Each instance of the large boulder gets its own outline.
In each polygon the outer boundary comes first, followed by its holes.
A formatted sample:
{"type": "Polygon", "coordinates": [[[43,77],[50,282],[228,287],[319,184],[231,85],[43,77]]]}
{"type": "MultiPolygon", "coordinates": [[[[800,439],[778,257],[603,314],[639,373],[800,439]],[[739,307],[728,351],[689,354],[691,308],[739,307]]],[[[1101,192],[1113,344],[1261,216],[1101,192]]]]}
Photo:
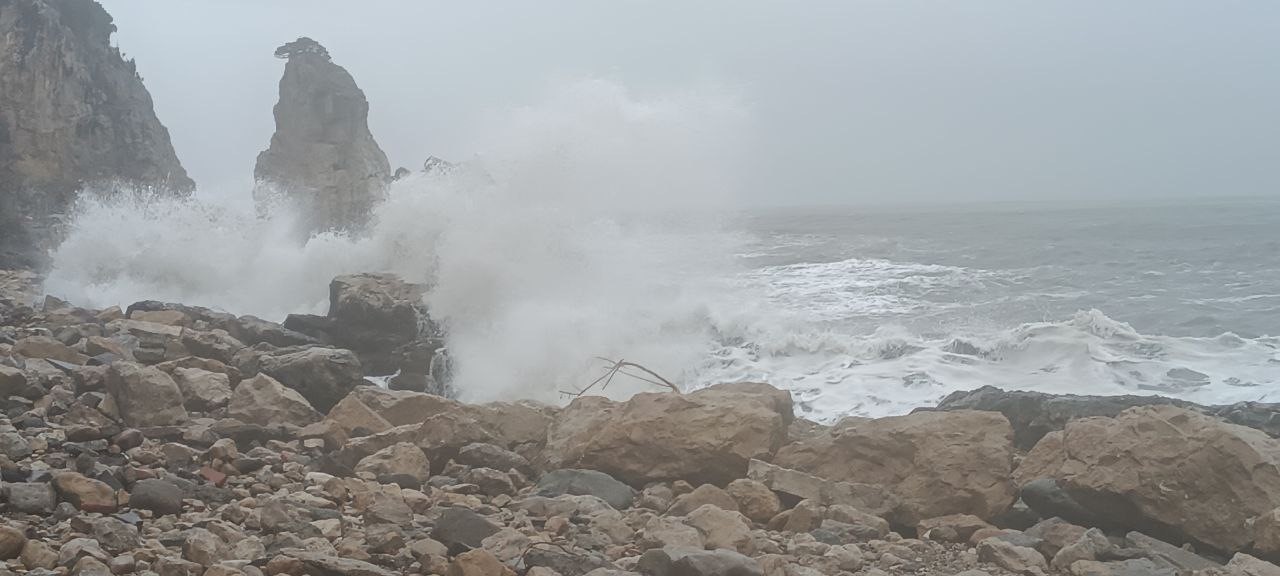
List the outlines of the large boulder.
{"type": "Polygon", "coordinates": [[[1029,450],[1047,433],[1063,429],[1067,422],[1075,419],[1098,416],[1114,417],[1124,410],[1138,406],[1171,404],[1185,407],[1193,405],[1189,402],[1158,396],[1122,395],[1118,396],[1060,395],[1031,391],[1007,391],[989,385],[977,389],[952,393],[938,403],[937,410],[947,411],[964,410],[997,411],[1005,415],[1013,426],[1015,445],[1022,450],[1029,450]]]}
{"type": "Polygon", "coordinates": [[[1249,526],[1280,503],[1280,442],[1257,430],[1227,423],[1206,415],[1173,406],[1150,406],[1128,409],[1114,418],[1090,418],[1070,421],[1063,431],[1047,434],[1028,455],[1014,475],[1020,485],[1044,478],[1054,479],[1069,497],[1102,521],[1175,541],[1191,541],[1225,553],[1248,549],[1255,537],[1249,526]]]}
{"type": "Polygon", "coordinates": [[[189,416],[184,406],[184,398],[179,387],[170,376],[159,369],[130,362],[119,361],[112,364],[107,370],[106,389],[114,399],[122,418],[127,425],[134,427],[166,426],[179,424],[187,421],[189,416]]]}
{"type": "Polygon", "coordinates": [[[773,460],[776,465],[810,473],[827,479],[884,486],[902,502],[888,519],[899,525],[914,526],[924,519],[953,514],[971,514],[987,521],[1007,511],[1016,498],[1016,490],[1011,478],[1014,449],[1012,428],[1005,416],[993,412],[957,411],[953,412],[924,412],[880,419],[846,418],[835,426],[782,448],[773,460]]]}
{"type": "Polygon", "coordinates": [[[232,391],[229,377],[226,373],[213,372],[197,368],[180,368],[173,369],[172,376],[183,394],[186,409],[201,411],[207,411],[223,407],[229,402],[232,391]]]}
{"type": "Polygon", "coordinates": [[[397,367],[392,355],[396,349],[416,339],[420,333],[430,331],[423,301],[426,286],[406,282],[394,275],[365,273],[339,276],[330,281],[329,333],[336,344],[355,351],[361,358],[366,370],[375,373],[392,373],[397,367]]]}
{"type": "Polygon", "coordinates": [[[748,462],[753,458],[767,457],[785,443],[787,427],[793,418],[790,394],[764,384],[727,384],[714,386],[687,394],[671,393],[641,393],[624,402],[616,402],[600,397],[582,397],[574,400],[559,416],[548,432],[544,458],[547,469],[574,467],[599,470],[637,487],[653,481],[683,479],[696,483],[724,484],[746,475],[748,462]]]}
{"type": "Polygon", "coordinates": [[[302,395],[263,373],[243,381],[233,391],[228,409],[228,416],[249,424],[272,427],[287,424],[300,427],[319,421],[321,417],[302,395]]]}
{"type": "Polygon", "coordinates": [[[355,388],[366,384],[359,359],[349,350],[319,347],[314,347],[276,354],[269,353],[258,357],[258,367],[261,372],[268,375],[288,387],[299,392],[316,409],[327,412],[355,388]]]}

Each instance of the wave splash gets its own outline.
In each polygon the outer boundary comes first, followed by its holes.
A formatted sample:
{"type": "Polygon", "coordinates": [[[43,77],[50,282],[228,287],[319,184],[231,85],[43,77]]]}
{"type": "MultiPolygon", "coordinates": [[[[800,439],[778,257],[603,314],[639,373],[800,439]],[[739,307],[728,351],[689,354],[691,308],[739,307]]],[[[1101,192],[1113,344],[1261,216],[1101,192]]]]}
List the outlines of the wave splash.
{"type": "MultiPolygon", "coordinates": [[[[393,184],[368,233],[358,238],[324,233],[299,244],[289,212],[281,210],[260,214],[247,193],[201,190],[193,201],[138,202],[131,198],[84,198],[67,239],[56,252],[45,290],[91,306],[120,305],[143,299],[178,301],[279,320],[291,312],[324,313],[329,279],[345,272],[388,271],[430,286],[427,308],[446,327],[456,386],[466,400],[529,398],[551,401],[594,380],[602,357],[631,358],[679,382],[715,345],[709,321],[722,280],[733,275],[738,237],[726,230],[716,213],[730,204],[735,146],[746,114],[732,99],[715,90],[639,97],[612,83],[596,80],[573,83],[553,91],[538,105],[515,110],[492,119],[476,138],[482,153],[457,172],[414,175],[393,184]]],[[[632,391],[621,381],[610,392],[621,396],[632,391]]]]}

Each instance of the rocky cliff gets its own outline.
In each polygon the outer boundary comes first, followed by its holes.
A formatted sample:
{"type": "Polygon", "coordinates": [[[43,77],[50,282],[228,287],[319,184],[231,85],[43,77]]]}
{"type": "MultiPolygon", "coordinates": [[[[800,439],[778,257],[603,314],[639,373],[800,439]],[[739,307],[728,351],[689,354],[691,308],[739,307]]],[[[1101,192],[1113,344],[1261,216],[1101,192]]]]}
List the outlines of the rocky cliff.
{"type": "Polygon", "coordinates": [[[154,114],[152,100],[134,66],[109,41],[115,29],[110,15],[93,0],[0,0],[0,267],[37,265],[43,247],[56,239],[56,224],[70,206],[78,190],[87,184],[122,183],[168,193],[188,194],[195,186],[176,157],[168,132],[154,114]]]}
{"type": "Polygon", "coordinates": [[[278,48],[275,56],[288,59],[280,85],[280,99],[274,110],[276,129],[268,149],[259,155],[254,175],[259,184],[254,196],[261,201],[282,199],[295,204],[306,233],[329,231],[358,231],[365,223],[373,206],[381,199],[391,178],[389,161],[372,136],[367,124],[369,105],[364,94],[347,71],[333,62],[325,48],[313,40],[302,38],[278,48]]]}

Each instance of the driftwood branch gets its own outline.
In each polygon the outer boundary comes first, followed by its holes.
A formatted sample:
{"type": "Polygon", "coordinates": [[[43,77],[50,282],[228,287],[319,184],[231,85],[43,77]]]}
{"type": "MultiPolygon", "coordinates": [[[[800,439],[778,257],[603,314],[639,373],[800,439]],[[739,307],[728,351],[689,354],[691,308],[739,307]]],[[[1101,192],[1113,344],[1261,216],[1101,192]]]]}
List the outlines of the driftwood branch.
{"type": "Polygon", "coordinates": [[[594,387],[599,386],[601,390],[606,389],[616,376],[621,375],[654,385],[667,388],[676,393],[681,393],[679,387],[655,372],[640,364],[620,359],[616,361],[608,358],[598,357],[598,359],[608,363],[605,373],[582,389],[578,391],[561,391],[562,394],[573,397],[579,397],[584,395],[594,387]],[[639,374],[633,371],[638,371],[644,374],[639,374]]]}

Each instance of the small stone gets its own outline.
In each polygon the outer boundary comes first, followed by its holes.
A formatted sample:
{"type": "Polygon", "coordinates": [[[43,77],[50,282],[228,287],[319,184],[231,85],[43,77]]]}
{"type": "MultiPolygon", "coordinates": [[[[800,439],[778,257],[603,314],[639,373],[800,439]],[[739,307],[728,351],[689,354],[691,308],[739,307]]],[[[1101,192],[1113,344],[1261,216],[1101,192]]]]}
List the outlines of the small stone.
{"type": "Polygon", "coordinates": [[[29,514],[39,514],[44,515],[53,513],[56,503],[56,494],[51,484],[41,482],[37,483],[14,483],[5,485],[5,489],[7,493],[9,506],[16,511],[29,514]]]}
{"type": "Polygon", "coordinates": [[[19,461],[29,456],[33,453],[33,449],[23,436],[17,432],[9,431],[7,432],[0,432],[0,454],[7,456],[10,460],[19,461]]]}
{"type": "Polygon", "coordinates": [[[0,560],[9,560],[17,558],[21,555],[28,540],[24,532],[11,526],[0,524],[0,560]]]}
{"type": "Polygon", "coordinates": [[[944,542],[966,542],[976,531],[987,528],[993,528],[990,524],[975,516],[966,514],[956,514],[925,519],[920,521],[917,526],[917,532],[923,538],[944,542]]]}
{"type": "Polygon", "coordinates": [[[58,563],[58,554],[47,543],[37,540],[28,540],[20,555],[21,562],[28,570],[43,569],[53,569],[58,563]]]}
{"type": "Polygon", "coordinates": [[[197,563],[181,559],[163,556],[157,559],[153,567],[156,572],[161,576],[203,576],[205,568],[197,563]]]}
{"type": "Polygon", "coordinates": [[[205,567],[211,566],[223,560],[226,553],[226,546],[222,539],[208,530],[201,528],[193,528],[187,532],[182,548],[184,558],[205,567]]]}
{"type": "Polygon", "coordinates": [[[724,490],[712,484],[704,484],[699,486],[694,490],[678,497],[667,511],[668,515],[682,516],[704,505],[712,505],[728,511],[738,512],[737,502],[724,490]]]}
{"type": "Polygon", "coordinates": [[[510,571],[495,557],[490,553],[482,549],[477,549],[458,555],[449,566],[447,576],[502,576],[510,571]]]}
{"type": "Polygon", "coordinates": [[[71,576],[113,576],[109,567],[98,559],[91,557],[84,557],[75,563],[70,572],[71,576]]]}
{"type": "Polygon", "coordinates": [[[93,522],[92,529],[93,536],[107,552],[118,554],[139,547],[141,542],[137,528],[114,518],[107,517],[98,519],[93,522]]]}
{"type": "Polygon", "coordinates": [[[1239,576],[1280,576],[1280,567],[1270,562],[1264,561],[1244,553],[1237,553],[1230,560],[1226,566],[1228,571],[1239,576]]]}
{"type": "Polygon", "coordinates": [[[623,510],[630,507],[634,500],[634,491],[627,485],[604,473],[591,470],[561,469],[544,474],[539,480],[536,487],[536,494],[540,496],[553,497],[564,495],[589,495],[598,497],[617,510],[623,510]]]}
{"type": "Polygon", "coordinates": [[[1018,546],[997,537],[985,540],[978,545],[978,557],[980,561],[994,564],[1012,572],[1025,575],[1043,573],[1048,571],[1048,565],[1044,557],[1033,548],[1018,546]]]}
{"type": "Polygon", "coordinates": [[[672,563],[671,576],[763,576],[763,572],[758,562],[751,558],[738,553],[727,550],[715,550],[713,551],[695,551],[681,557],[672,563]]]}
{"type": "Polygon", "coordinates": [[[682,522],[679,517],[653,517],[646,523],[640,534],[640,546],[644,549],[672,547],[680,547],[702,549],[704,545],[703,538],[699,530],[682,522]]]}
{"type": "Polygon", "coordinates": [[[740,513],[723,509],[713,504],[705,504],[686,514],[685,523],[696,528],[703,538],[704,546],[709,549],[728,549],[749,555],[754,554],[755,548],[748,519],[740,513]]]}
{"type": "Polygon", "coordinates": [[[738,510],[754,522],[766,523],[781,511],[781,503],[776,494],[761,482],[748,479],[738,479],[728,484],[724,491],[737,503],[738,510]]]}
{"type": "Polygon", "coordinates": [[[448,546],[453,550],[458,548],[465,549],[475,549],[481,547],[484,539],[497,532],[499,527],[482,516],[470,510],[463,508],[453,507],[444,511],[437,520],[431,536],[448,546]]]}
{"type": "Polygon", "coordinates": [[[375,477],[386,475],[404,474],[415,478],[419,484],[426,481],[430,476],[430,463],[424,452],[414,444],[406,442],[401,442],[378,451],[373,454],[362,459],[356,466],[354,470],[357,474],[364,472],[371,473],[375,477]]]}
{"type": "Polygon", "coordinates": [[[474,467],[484,467],[502,471],[516,470],[527,471],[530,467],[528,460],[516,453],[496,445],[484,443],[474,443],[467,445],[460,449],[458,455],[455,459],[458,463],[474,467]]]}
{"type": "Polygon", "coordinates": [[[55,475],[52,483],[60,497],[81,510],[88,512],[113,513],[118,507],[118,502],[115,490],[105,483],[100,481],[88,478],[81,474],[73,472],[63,472],[55,475]]]}
{"type": "Polygon", "coordinates": [[[136,509],[149,510],[159,515],[176,515],[181,513],[183,509],[183,492],[179,487],[168,481],[157,479],[145,479],[135,483],[130,494],[130,506],[136,509]]]}

